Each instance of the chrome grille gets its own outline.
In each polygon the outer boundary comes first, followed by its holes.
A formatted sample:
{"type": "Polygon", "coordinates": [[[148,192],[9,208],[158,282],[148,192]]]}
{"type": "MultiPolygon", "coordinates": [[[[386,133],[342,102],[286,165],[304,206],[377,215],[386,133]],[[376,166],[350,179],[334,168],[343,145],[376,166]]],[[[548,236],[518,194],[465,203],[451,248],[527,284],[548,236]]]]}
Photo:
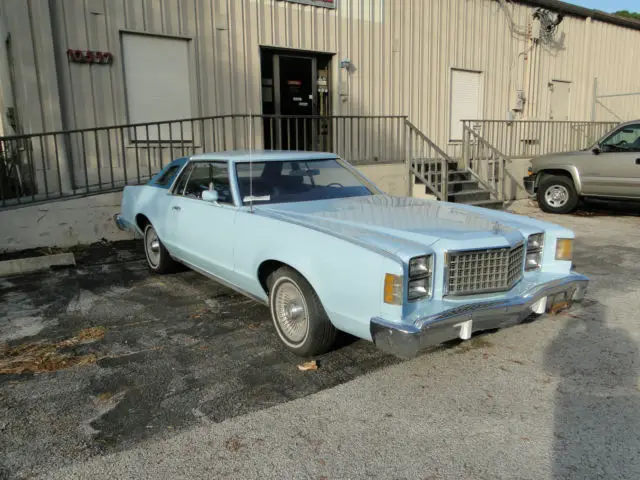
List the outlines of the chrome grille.
{"type": "Polygon", "coordinates": [[[524,244],[520,244],[515,247],[511,247],[453,252],[449,252],[447,265],[448,269],[445,286],[447,295],[463,295],[492,292],[506,291],[512,288],[522,277],[525,252],[524,244]]]}

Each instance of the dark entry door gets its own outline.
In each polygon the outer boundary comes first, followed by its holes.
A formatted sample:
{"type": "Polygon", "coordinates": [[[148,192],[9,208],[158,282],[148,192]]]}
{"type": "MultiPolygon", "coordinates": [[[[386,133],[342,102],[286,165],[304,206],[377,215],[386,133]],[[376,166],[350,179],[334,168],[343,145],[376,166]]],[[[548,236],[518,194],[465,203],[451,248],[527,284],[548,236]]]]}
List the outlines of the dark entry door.
{"type": "Polygon", "coordinates": [[[313,120],[306,118],[315,114],[315,107],[314,103],[315,93],[314,73],[316,69],[316,59],[312,57],[281,55],[274,55],[274,68],[277,83],[276,102],[276,113],[283,117],[279,120],[281,148],[292,150],[309,150],[313,143],[313,120]]]}

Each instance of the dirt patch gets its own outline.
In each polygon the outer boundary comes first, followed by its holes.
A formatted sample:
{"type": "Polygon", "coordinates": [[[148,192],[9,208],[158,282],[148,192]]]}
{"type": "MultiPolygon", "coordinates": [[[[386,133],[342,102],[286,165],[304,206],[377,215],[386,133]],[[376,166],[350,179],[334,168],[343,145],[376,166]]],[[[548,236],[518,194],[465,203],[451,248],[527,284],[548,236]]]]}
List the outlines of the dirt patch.
{"type": "Polygon", "coordinates": [[[456,347],[455,352],[458,354],[463,354],[473,350],[477,350],[481,349],[490,348],[495,345],[481,335],[474,336],[469,340],[465,341],[461,341],[455,345],[456,347]]]}
{"type": "Polygon", "coordinates": [[[96,354],[77,355],[67,350],[78,345],[94,342],[104,337],[106,330],[102,327],[91,327],[80,331],[76,336],[54,343],[39,342],[35,343],[27,343],[14,347],[0,347],[0,374],[20,374],[29,372],[34,373],[51,372],[79,365],[85,365],[95,363],[97,359],[96,354]]]}

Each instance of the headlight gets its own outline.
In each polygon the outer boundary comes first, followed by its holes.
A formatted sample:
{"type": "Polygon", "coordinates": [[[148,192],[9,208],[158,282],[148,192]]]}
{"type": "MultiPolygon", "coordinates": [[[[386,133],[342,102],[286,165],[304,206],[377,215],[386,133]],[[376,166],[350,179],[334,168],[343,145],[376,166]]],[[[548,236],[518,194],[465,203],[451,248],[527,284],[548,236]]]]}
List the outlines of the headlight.
{"type": "Polygon", "coordinates": [[[427,256],[414,257],[410,260],[408,269],[409,275],[407,298],[410,301],[416,301],[429,296],[431,292],[433,262],[433,258],[432,254],[427,256]]]}
{"type": "Polygon", "coordinates": [[[408,281],[408,289],[407,296],[409,301],[415,301],[419,299],[423,298],[429,295],[430,278],[426,277],[421,279],[413,280],[408,281]]]}
{"type": "Polygon", "coordinates": [[[555,256],[556,260],[571,261],[573,257],[573,239],[563,238],[558,238],[556,244],[556,252],[555,256]]]}
{"type": "Polygon", "coordinates": [[[426,275],[431,275],[431,256],[423,256],[421,257],[416,257],[410,260],[409,265],[409,277],[414,278],[426,275]]]}
{"type": "Polygon", "coordinates": [[[527,242],[525,264],[525,271],[531,271],[539,269],[542,263],[542,252],[544,244],[544,233],[537,233],[529,236],[527,242]]]}
{"type": "Polygon", "coordinates": [[[543,247],[544,243],[544,235],[543,233],[539,233],[537,234],[533,234],[528,237],[527,248],[528,251],[532,249],[540,249],[543,247]]]}

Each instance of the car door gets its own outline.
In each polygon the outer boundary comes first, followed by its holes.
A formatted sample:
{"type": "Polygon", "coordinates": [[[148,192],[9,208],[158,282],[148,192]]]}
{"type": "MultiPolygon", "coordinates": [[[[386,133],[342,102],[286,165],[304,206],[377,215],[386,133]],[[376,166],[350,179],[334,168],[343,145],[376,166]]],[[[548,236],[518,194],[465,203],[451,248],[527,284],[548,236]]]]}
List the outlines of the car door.
{"type": "Polygon", "coordinates": [[[633,198],[640,197],[640,123],[622,125],[603,140],[594,152],[585,152],[585,158],[577,165],[580,171],[583,185],[583,194],[604,196],[633,198]]]}
{"type": "Polygon", "coordinates": [[[171,203],[170,216],[174,222],[174,227],[170,236],[176,256],[189,266],[213,275],[225,281],[234,283],[233,266],[234,225],[238,209],[235,204],[230,186],[228,161],[197,161],[184,172],[185,176],[178,181],[171,203]],[[218,193],[218,201],[213,202],[202,199],[202,191],[212,189],[218,193]]]}

